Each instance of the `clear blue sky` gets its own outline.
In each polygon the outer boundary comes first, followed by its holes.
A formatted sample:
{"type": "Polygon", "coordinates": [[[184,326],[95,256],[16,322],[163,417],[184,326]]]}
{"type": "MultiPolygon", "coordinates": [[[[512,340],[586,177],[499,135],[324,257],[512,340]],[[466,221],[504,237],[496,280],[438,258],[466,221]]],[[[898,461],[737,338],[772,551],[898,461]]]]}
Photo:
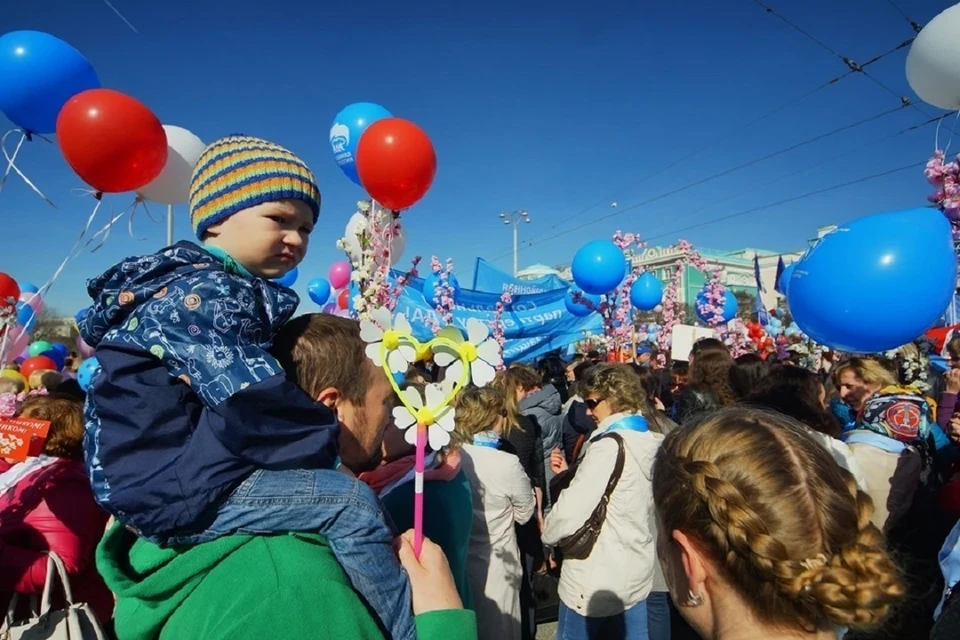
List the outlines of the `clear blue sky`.
{"type": "MultiPolygon", "coordinates": [[[[510,269],[510,233],[496,218],[501,209],[527,208],[534,222],[521,228],[525,238],[554,235],[552,228],[596,202],[602,203],[560,227],[560,231],[611,213],[610,200],[623,209],[701,178],[897,106],[898,100],[863,76],[851,76],[637,187],[629,185],[847,70],[841,62],[748,0],[665,2],[491,2],[479,3],[364,1],[349,3],[243,0],[112,0],[141,34],[135,34],[100,0],[10,2],[3,9],[3,30],[41,29],[71,42],[93,62],[104,85],[133,95],[151,107],[163,122],[188,128],[207,141],[239,131],[274,140],[299,152],[319,176],[324,204],[297,290],[340,257],[334,245],[362,192],[342,175],[332,158],[327,140],[331,118],[347,103],[372,100],[425,128],[438,153],[438,172],[431,192],[403,217],[409,238],[407,254],[452,256],[465,283],[478,253],[510,269]]],[[[925,120],[915,109],[906,110],[521,251],[521,264],[568,262],[580,244],[624,228],[668,245],[678,229],[928,158],[934,145],[934,126],[897,137],[770,186],[764,183],[925,120]],[[703,207],[748,189],[749,193],[698,212],[703,207]]],[[[81,185],[53,146],[35,143],[25,148],[20,165],[61,208],[53,211],[13,177],[0,195],[0,268],[20,280],[43,284],[69,249],[94,203],[70,192],[81,185]]],[[[924,204],[928,189],[919,168],[682,233],[699,247],[718,249],[757,247],[781,252],[801,248],[819,225],[842,222],[872,212],[924,204]]],[[[842,54],[862,62],[910,38],[914,32],[892,6],[880,0],[778,0],[775,8],[842,54]]],[[[77,257],[49,294],[48,304],[67,315],[87,304],[84,281],[123,257],[161,248],[166,230],[140,214],[135,225],[136,240],[120,225],[98,253],[77,257]]],[[[869,68],[894,91],[908,95],[903,49],[869,68]]],[[[948,0],[899,0],[896,4],[921,25],[950,4],[948,0]]],[[[177,207],[177,236],[191,237],[185,207],[177,207]]],[[[127,206],[131,196],[112,196],[115,207],[127,206]]]]}

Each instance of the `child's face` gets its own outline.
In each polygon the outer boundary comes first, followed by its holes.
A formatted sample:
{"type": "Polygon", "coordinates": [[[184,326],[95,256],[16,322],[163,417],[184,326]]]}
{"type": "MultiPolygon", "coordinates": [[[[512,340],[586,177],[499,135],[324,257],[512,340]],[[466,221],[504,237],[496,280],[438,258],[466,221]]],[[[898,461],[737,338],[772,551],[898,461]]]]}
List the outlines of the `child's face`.
{"type": "Polygon", "coordinates": [[[306,204],[298,200],[283,200],[276,202],[264,203],[238,212],[222,222],[210,227],[205,242],[223,250],[256,276],[271,279],[282,277],[302,261],[307,250],[309,237],[314,225],[312,211],[306,204]]]}

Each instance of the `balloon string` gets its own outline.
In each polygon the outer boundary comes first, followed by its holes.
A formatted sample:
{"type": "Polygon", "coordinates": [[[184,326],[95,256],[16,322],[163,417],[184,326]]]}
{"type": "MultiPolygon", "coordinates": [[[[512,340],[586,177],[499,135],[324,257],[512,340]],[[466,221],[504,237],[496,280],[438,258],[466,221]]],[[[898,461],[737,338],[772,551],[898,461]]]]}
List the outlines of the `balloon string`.
{"type": "MultiPolygon", "coordinates": [[[[11,171],[13,171],[38,195],[45,201],[54,208],[58,207],[17,167],[15,162],[24,143],[32,138],[31,134],[19,129],[13,129],[6,132],[0,140],[0,148],[7,162],[7,166],[0,181],[0,190],[1,192],[11,171]],[[8,151],[6,146],[7,140],[10,135],[20,132],[21,136],[12,155],[8,151]]],[[[36,136],[48,142],[52,141],[42,136],[36,136]]]]}

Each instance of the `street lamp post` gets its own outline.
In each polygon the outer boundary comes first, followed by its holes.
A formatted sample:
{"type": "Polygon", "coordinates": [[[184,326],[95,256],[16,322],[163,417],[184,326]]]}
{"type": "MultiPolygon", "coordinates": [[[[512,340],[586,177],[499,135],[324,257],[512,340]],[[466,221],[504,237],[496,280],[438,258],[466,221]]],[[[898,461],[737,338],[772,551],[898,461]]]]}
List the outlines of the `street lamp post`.
{"type": "Polygon", "coordinates": [[[499,217],[505,225],[513,225],[513,274],[515,278],[518,273],[518,227],[521,221],[527,224],[531,222],[528,212],[524,210],[516,210],[508,212],[500,211],[499,217]]]}

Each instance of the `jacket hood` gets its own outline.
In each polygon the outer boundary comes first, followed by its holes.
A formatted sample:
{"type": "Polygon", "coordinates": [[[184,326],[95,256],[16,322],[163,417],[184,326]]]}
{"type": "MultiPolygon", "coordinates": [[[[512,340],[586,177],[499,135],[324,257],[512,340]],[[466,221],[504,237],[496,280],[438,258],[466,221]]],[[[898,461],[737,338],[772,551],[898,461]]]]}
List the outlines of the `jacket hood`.
{"type": "Polygon", "coordinates": [[[519,404],[519,408],[522,413],[538,410],[542,411],[551,415],[560,416],[563,407],[559,391],[552,385],[547,385],[540,390],[525,397],[519,404]]]}
{"type": "MultiPolygon", "coordinates": [[[[82,339],[92,347],[96,347],[110,329],[122,326],[139,307],[152,297],[162,297],[166,287],[175,281],[198,276],[203,272],[209,274],[213,268],[225,274],[223,261],[194,243],[182,241],[157,253],[144,256],[127,258],[88,282],[88,293],[94,302],[78,324],[82,339]]],[[[278,284],[262,278],[255,278],[251,282],[255,289],[254,295],[262,297],[266,306],[276,308],[293,295],[295,308],[299,301],[294,293],[278,284]]]]}

